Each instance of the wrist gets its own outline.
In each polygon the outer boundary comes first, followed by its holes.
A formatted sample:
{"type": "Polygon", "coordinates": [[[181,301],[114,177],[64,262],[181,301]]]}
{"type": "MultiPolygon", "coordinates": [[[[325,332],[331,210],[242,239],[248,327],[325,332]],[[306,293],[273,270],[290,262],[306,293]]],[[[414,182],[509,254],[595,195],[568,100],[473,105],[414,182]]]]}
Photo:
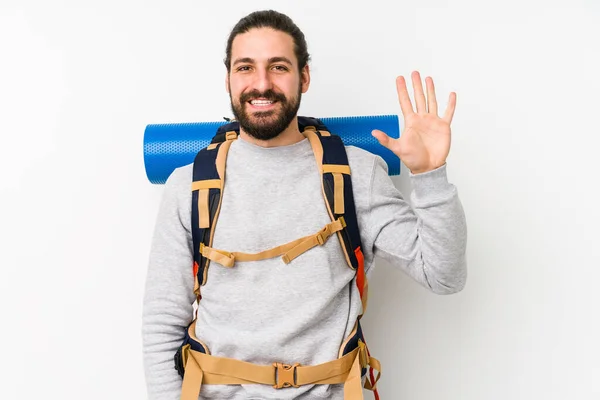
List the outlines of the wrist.
{"type": "Polygon", "coordinates": [[[438,169],[444,166],[446,164],[445,162],[440,165],[436,166],[431,166],[424,168],[419,168],[411,169],[409,168],[411,174],[414,175],[418,175],[427,173],[438,169]]]}

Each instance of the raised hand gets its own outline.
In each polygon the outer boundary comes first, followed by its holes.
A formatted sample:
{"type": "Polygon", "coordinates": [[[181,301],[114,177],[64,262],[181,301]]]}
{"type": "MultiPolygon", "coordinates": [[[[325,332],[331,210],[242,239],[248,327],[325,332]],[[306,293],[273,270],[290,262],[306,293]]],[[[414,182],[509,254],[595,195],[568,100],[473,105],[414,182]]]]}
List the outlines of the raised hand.
{"type": "Polygon", "coordinates": [[[415,174],[429,171],[444,165],[450,149],[451,135],[450,125],[454,114],[456,103],[456,92],[451,92],[449,98],[448,105],[443,117],[439,117],[434,85],[432,77],[426,77],[427,101],[424,93],[420,75],[418,71],[414,71],[411,76],[414,89],[414,97],[416,105],[416,112],[414,111],[403,76],[397,76],[396,83],[399,101],[405,123],[403,131],[398,139],[392,138],[382,131],[376,129],[371,133],[382,145],[389,149],[400,158],[405,165],[415,174]]]}

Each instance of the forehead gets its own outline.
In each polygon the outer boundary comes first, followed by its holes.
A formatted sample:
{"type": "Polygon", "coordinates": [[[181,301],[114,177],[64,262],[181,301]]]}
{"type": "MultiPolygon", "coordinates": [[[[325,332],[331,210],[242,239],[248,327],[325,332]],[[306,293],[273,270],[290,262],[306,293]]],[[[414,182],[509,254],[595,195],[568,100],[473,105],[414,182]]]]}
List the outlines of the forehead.
{"type": "Polygon", "coordinates": [[[237,35],[234,39],[232,44],[231,55],[232,64],[239,58],[251,58],[258,62],[264,61],[274,57],[285,57],[291,60],[295,63],[297,62],[294,51],[294,45],[293,38],[287,33],[269,28],[253,28],[247,32],[237,35]]]}

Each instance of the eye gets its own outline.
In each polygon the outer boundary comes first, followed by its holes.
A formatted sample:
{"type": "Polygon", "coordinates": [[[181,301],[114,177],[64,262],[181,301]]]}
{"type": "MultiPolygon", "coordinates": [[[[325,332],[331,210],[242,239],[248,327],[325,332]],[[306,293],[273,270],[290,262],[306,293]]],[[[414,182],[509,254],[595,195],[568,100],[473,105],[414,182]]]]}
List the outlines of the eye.
{"type": "Polygon", "coordinates": [[[250,66],[249,66],[245,65],[247,66],[242,66],[238,68],[237,67],[237,71],[244,72],[249,70],[250,68],[250,66]]]}
{"type": "Polygon", "coordinates": [[[282,65],[277,65],[273,67],[275,69],[279,71],[288,71],[288,68],[286,66],[282,65]]]}

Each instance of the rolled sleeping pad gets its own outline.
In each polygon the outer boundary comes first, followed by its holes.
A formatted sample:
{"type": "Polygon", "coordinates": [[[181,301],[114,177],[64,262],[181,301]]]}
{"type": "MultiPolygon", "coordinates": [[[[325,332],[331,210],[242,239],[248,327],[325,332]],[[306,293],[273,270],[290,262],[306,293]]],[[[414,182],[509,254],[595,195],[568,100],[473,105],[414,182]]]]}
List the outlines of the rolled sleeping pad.
{"type": "MultiPolygon", "coordinates": [[[[177,168],[192,163],[197,153],[202,149],[209,145],[217,130],[220,126],[229,123],[228,121],[208,122],[153,124],[147,125],[144,134],[144,160],[147,177],[152,184],[164,184],[172,172],[177,168]]],[[[399,138],[398,115],[376,115],[374,116],[356,116],[319,118],[332,134],[339,135],[346,146],[356,146],[382,157],[388,165],[388,175],[400,175],[400,160],[395,154],[380,144],[371,134],[372,129],[380,129],[393,138],[399,138]]]]}

